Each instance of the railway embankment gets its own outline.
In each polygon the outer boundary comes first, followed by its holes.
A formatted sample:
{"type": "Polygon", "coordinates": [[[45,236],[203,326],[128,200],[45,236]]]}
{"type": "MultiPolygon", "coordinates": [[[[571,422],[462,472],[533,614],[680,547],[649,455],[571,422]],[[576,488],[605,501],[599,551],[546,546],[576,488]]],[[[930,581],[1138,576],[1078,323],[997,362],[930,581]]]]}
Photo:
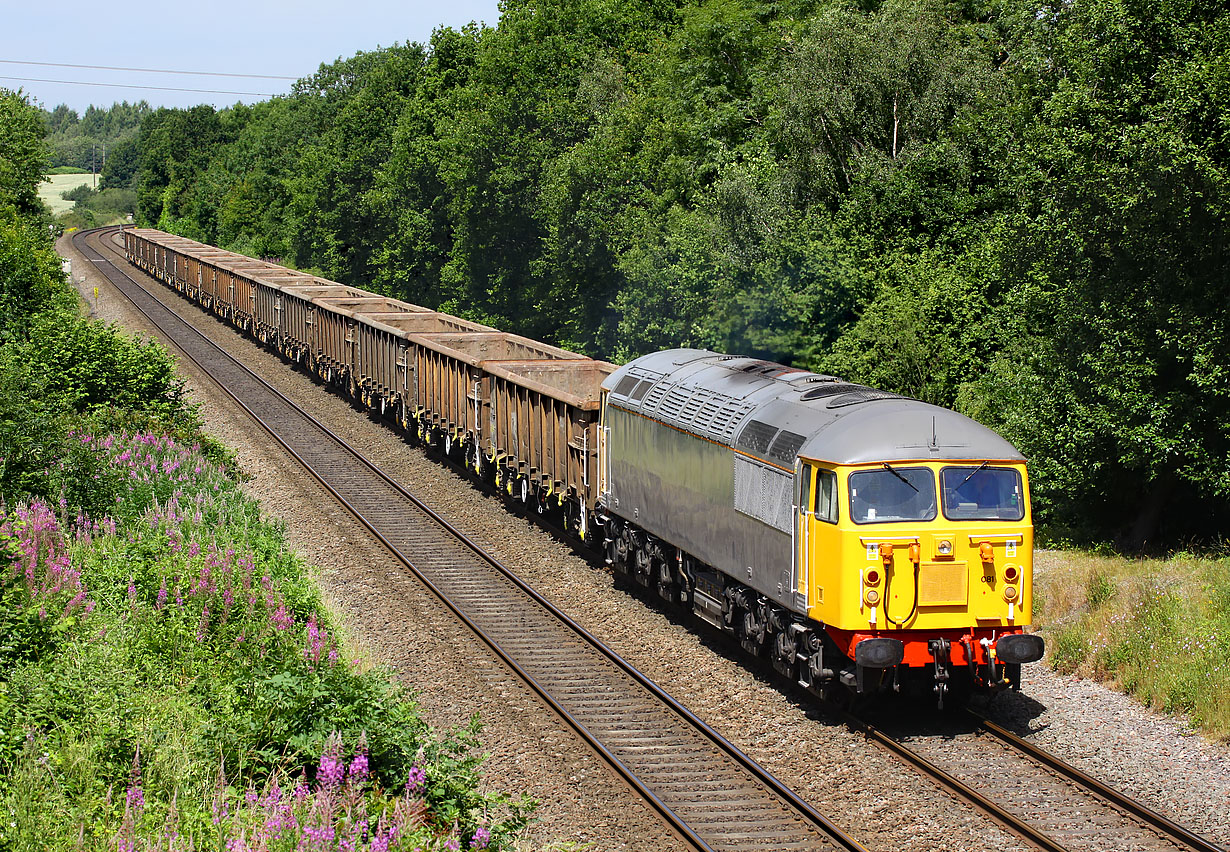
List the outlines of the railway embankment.
{"type": "Polygon", "coordinates": [[[468,724],[437,734],[424,720],[410,692],[340,630],[305,562],[237,481],[234,457],[205,435],[164,351],[79,316],[75,299],[67,290],[30,321],[24,337],[4,341],[4,489],[0,509],[0,848],[242,848],[284,845],[321,838],[363,849],[386,848],[393,837],[427,848],[509,848],[525,821],[527,802],[480,790],[476,728],[468,724]]]}

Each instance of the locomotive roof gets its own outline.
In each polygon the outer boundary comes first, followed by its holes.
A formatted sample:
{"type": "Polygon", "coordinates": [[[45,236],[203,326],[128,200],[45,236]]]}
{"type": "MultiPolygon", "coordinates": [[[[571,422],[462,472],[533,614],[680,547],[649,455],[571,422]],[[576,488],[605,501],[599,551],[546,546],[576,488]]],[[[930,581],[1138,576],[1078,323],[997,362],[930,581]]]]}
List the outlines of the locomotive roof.
{"type": "Polygon", "coordinates": [[[1024,460],[1018,450],[992,430],[956,412],[913,399],[759,359],[726,355],[706,350],[678,349],[645,355],[621,367],[603,382],[612,403],[682,430],[731,446],[780,466],[793,467],[796,455],[840,465],[924,459],[941,460],[1024,460]]]}

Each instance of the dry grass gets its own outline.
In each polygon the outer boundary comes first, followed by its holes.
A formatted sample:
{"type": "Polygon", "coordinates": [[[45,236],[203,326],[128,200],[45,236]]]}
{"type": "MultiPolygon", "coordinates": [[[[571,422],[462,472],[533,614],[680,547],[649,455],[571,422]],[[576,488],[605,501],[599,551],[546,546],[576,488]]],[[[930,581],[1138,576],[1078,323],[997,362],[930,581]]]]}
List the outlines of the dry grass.
{"type": "Polygon", "coordinates": [[[72,209],[74,203],[61,198],[62,193],[84,184],[92,187],[94,179],[90,173],[84,174],[48,175],[39,187],[39,196],[51,211],[53,215],[58,215],[72,209]]]}
{"type": "Polygon", "coordinates": [[[1034,621],[1047,638],[1049,662],[1058,670],[1109,682],[1158,710],[1187,714],[1194,726],[1217,738],[1230,738],[1230,646],[1230,558],[1212,559],[1181,553],[1166,559],[1126,559],[1063,551],[1038,553],[1034,621]]]}

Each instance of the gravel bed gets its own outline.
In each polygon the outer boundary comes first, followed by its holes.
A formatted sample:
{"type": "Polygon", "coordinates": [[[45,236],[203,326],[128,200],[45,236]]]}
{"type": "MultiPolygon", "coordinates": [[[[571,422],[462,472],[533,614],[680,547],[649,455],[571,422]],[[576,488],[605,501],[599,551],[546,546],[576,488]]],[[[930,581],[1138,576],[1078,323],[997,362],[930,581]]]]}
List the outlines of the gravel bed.
{"type": "MultiPolygon", "coordinates": [[[[414,491],[430,495],[436,510],[480,541],[529,583],[872,850],[1011,850],[1024,848],[1014,837],[945,796],[864,740],[725,656],[710,639],[614,587],[608,572],[488,496],[270,354],[183,302],[176,310],[200,317],[199,328],[346,439],[364,449],[370,459],[414,491]]],[[[542,803],[524,846],[624,850],[680,848],[643,803],[607,771],[574,734],[545,709],[412,578],[408,578],[350,517],[327,501],[324,492],[187,364],[183,367],[195,397],[206,405],[207,429],[240,451],[240,460],[252,478],[244,487],[287,524],[288,539],[320,570],[320,585],[368,655],[392,666],[417,690],[426,719],[439,728],[462,724],[476,711],[484,722],[484,783],[491,789],[529,793],[542,803]]],[[[1230,837],[1230,750],[1187,733],[1181,722],[1154,714],[1116,692],[1027,666],[1024,694],[999,695],[992,705],[994,717],[1080,767],[1144,800],[1148,805],[1219,841],[1230,837]]],[[[94,314],[135,330],[146,327],[110,285],[62,242],[61,253],[74,259],[74,279],[94,314]]]]}

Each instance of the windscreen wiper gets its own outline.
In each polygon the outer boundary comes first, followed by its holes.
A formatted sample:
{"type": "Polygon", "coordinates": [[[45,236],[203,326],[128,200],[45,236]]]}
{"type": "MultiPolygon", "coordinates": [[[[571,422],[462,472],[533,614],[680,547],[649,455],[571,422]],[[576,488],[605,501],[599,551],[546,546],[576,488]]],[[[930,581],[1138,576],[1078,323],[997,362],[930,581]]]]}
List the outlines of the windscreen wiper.
{"type": "Polygon", "coordinates": [[[916,492],[920,492],[918,488],[901,474],[892,467],[886,462],[881,464],[883,464],[883,468],[891,473],[904,483],[910,487],[916,492]]]}
{"type": "Polygon", "coordinates": [[[977,468],[964,478],[957,488],[959,488],[971,479],[976,474],[988,466],[989,461],[983,461],[977,468]]]}

